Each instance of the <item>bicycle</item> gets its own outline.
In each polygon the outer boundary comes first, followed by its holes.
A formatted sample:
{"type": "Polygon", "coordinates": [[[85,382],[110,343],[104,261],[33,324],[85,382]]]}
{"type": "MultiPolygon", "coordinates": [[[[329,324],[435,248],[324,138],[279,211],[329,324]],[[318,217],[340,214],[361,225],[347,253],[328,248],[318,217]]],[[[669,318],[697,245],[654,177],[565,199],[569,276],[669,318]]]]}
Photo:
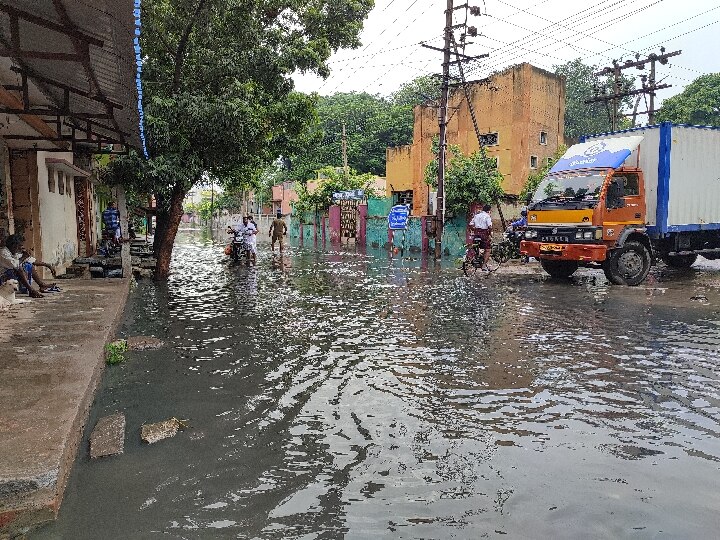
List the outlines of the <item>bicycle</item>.
{"type": "Polygon", "coordinates": [[[461,266],[466,277],[472,277],[478,270],[482,270],[489,272],[494,272],[499,268],[500,264],[497,259],[493,256],[493,250],[497,251],[499,244],[492,244],[490,249],[491,255],[487,265],[484,269],[484,258],[485,248],[481,248],[478,242],[474,242],[471,244],[466,244],[467,250],[461,266]]]}

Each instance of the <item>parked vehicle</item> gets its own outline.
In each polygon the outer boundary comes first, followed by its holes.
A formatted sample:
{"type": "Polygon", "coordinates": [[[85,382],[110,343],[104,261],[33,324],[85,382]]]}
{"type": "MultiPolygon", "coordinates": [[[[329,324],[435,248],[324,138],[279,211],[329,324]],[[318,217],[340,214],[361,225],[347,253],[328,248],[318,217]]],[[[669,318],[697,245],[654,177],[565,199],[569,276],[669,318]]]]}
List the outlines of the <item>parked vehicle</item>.
{"type": "Polygon", "coordinates": [[[539,259],[545,271],[554,277],[569,277],[581,266],[602,267],[609,281],[615,284],[638,285],[644,281],[652,265],[659,259],[672,267],[686,268],[692,265],[699,254],[710,259],[720,258],[720,128],[664,124],[588,137],[568,150],[540,184],[529,204],[528,227],[521,245],[522,253],[539,259]]]}
{"type": "Polygon", "coordinates": [[[519,259],[524,257],[520,251],[520,243],[524,237],[525,227],[514,230],[510,228],[503,233],[503,240],[496,244],[493,244],[491,251],[491,257],[500,264],[502,264],[512,259],[519,259]]]}
{"type": "Polygon", "coordinates": [[[238,262],[242,259],[249,263],[251,260],[251,248],[249,243],[244,234],[236,234],[232,229],[228,229],[228,234],[232,234],[233,236],[230,246],[231,250],[229,254],[234,262],[238,262]]]}
{"type": "Polygon", "coordinates": [[[114,257],[119,255],[122,246],[116,235],[115,231],[104,228],[102,232],[99,249],[99,252],[107,257],[114,257]]]}

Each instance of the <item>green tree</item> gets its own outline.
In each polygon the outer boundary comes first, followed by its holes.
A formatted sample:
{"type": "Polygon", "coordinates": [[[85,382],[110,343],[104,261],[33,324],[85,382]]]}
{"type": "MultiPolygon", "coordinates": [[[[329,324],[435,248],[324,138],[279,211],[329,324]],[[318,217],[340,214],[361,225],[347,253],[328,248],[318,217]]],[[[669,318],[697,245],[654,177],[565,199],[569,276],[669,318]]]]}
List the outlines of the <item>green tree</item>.
{"type": "MultiPolygon", "coordinates": [[[[503,178],[497,169],[495,160],[488,157],[483,148],[466,157],[458,145],[449,145],[449,154],[445,174],[444,192],[446,212],[456,216],[467,216],[473,203],[495,203],[505,194],[501,185],[503,178]]],[[[425,170],[425,181],[437,189],[438,162],[436,158],[428,164],[425,170]]],[[[438,147],[438,142],[436,138],[433,142],[433,150],[437,155],[438,147]]]]}
{"type": "Polygon", "coordinates": [[[317,120],[313,131],[308,137],[300,151],[289,157],[291,167],[289,174],[291,179],[303,182],[312,177],[315,170],[324,167],[342,166],[342,128],[344,123],[346,128],[348,162],[349,166],[359,171],[380,175],[385,175],[385,155],[387,147],[406,144],[412,140],[413,121],[411,112],[409,120],[405,107],[395,106],[385,98],[365,93],[338,93],[318,99],[317,112],[317,120]]]}
{"type": "Polygon", "coordinates": [[[134,155],[110,164],[107,176],[114,182],[121,181],[136,191],[154,193],[157,203],[157,224],[154,247],[157,260],[156,279],[167,279],[173,245],[182,213],[182,202],[186,193],[207,173],[229,186],[253,185],[266,165],[279,155],[298,152],[297,144],[314,115],[315,98],[294,92],[291,76],[296,71],[329,75],[327,60],[336,49],[357,47],[362,23],[373,6],[373,0],[315,0],[311,2],[281,2],[275,0],[147,0],[142,3],[143,32],[142,37],[146,130],[149,159],[134,155]]]}
{"type": "Polygon", "coordinates": [[[395,105],[409,107],[410,111],[417,105],[429,102],[438,101],[440,98],[440,81],[438,77],[430,75],[426,75],[418,77],[407,83],[402,84],[398,90],[391,94],[390,101],[395,105]]]}
{"type": "MultiPolygon", "coordinates": [[[[585,101],[599,93],[610,92],[613,87],[612,77],[598,77],[593,74],[599,71],[598,67],[585,64],[579,58],[560,65],[554,66],[555,73],[564,76],[566,80],[566,99],[564,133],[565,137],[576,140],[583,135],[611,131],[610,112],[610,105],[603,103],[585,103],[585,101]]],[[[631,89],[635,86],[631,77],[623,76],[621,84],[623,89],[631,89]]],[[[621,103],[621,107],[632,107],[632,98],[624,98],[621,103]]],[[[629,121],[623,119],[621,123],[623,127],[629,127],[629,121]]]]}
{"type": "Polygon", "coordinates": [[[306,137],[299,152],[288,156],[290,168],[288,172],[290,179],[304,182],[314,176],[314,172],[323,167],[342,166],[342,125],[346,126],[348,161],[349,166],[359,171],[380,175],[385,175],[385,160],[387,147],[405,145],[412,142],[414,121],[413,108],[429,99],[437,99],[439,95],[439,84],[435,77],[423,76],[406,83],[387,98],[366,93],[340,93],[318,98],[317,116],[314,128],[306,137]]]}
{"type": "Polygon", "coordinates": [[[657,115],[657,120],[661,122],[666,121],[699,125],[720,126],[720,73],[713,73],[700,76],[685,88],[683,92],[673,97],[664,100],[660,111],[657,115]]]}
{"type": "Polygon", "coordinates": [[[298,213],[318,211],[325,212],[333,204],[332,197],[333,193],[342,191],[360,189],[364,190],[365,196],[369,198],[377,195],[373,187],[374,174],[366,173],[359,174],[351,169],[347,176],[339,172],[334,167],[326,167],[317,171],[321,178],[314,190],[309,191],[304,183],[298,186],[298,200],[293,203],[293,211],[298,213]]]}
{"type": "Polygon", "coordinates": [[[546,177],[550,170],[566,151],[568,147],[561,145],[556,151],[550,160],[542,169],[530,174],[519,196],[520,201],[527,201],[535,192],[540,184],[546,177]]]}

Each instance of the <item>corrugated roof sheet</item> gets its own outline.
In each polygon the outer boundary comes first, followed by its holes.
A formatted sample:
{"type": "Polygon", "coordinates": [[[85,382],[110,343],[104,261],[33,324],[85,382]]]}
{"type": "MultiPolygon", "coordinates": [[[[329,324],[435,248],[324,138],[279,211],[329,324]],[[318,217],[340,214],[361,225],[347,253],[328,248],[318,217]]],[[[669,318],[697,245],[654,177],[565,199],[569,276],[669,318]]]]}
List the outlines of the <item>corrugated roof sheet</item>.
{"type": "Polygon", "coordinates": [[[72,89],[69,95],[69,108],[76,119],[91,114],[94,132],[138,148],[142,148],[138,108],[137,69],[134,40],[136,27],[134,12],[135,0],[0,0],[0,31],[6,43],[0,38],[0,47],[9,47],[12,12],[19,9],[18,24],[21,51],[31,51],[38,54],[25,55],[14,60],[58,107],[62,107],[65,97],[65,89],[53,83],[58,83],[72,89]],[[83,54],[84,62],[63,59],[55,52],[68,55],[83,54]],[[100,118],[96,116],[110,113],[110,118],[100,118]],[[53,58],[42,58],[46,52],[53,58]]]}

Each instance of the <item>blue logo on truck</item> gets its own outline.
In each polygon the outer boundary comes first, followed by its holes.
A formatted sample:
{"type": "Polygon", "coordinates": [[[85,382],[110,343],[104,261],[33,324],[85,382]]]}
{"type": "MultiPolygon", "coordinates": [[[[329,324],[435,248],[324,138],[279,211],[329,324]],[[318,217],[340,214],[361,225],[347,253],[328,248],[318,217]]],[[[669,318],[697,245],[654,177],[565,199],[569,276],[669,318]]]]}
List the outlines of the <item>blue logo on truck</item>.
{"type": "Polygon", "coordinates": [[[592,168],[616,168],[623,164],[626,160],[638,146],[643,137],[638,136],[612,138],[573,145],[551,169],[550,173],[592,168]]]}

